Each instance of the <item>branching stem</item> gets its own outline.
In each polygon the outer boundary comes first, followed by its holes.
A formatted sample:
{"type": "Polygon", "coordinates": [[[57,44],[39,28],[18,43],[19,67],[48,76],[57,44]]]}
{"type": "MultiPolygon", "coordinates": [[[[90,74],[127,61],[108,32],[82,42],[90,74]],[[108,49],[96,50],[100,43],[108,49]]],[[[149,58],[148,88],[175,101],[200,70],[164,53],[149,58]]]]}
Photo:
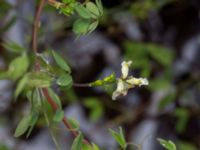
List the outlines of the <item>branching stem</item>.
{"type": "MultiPolygon", "coordinates": [[[[40,18],[41,14],[46,2],[46,0],[41,0],[37,9],[34,20],[34,23],[32,37],[32,49],[34,52],[36,56],[38,51],[37,47],[38,43],[37,45],[37,38],[38,32],[40,25],[40,18]]],[[[48,102],[54,110],[57,110],[58,108],[58,106],[50,96],[47,88],[42,88],[42,92],[45,97],[46,98],[48,102]]],[[[78,132],[74,130],[70,123],[69,122],[66,116],[65,118],[64,116],[63,120],[62,120],[67,129],[76,137],[78,134],[78,132]]],[[[40,71],[40,65],[37,59],[35,61],[35,71],[40,71]]],[[[59,3],[59,2],[52,0],[48,0],[48,3],[52,3],[50,4],[57,2],[55,3],[59,3]]],[[[86,143],[84,144],[90,145],[89,140],[88,142],[85,138],[83,142],[86,143]]]]}

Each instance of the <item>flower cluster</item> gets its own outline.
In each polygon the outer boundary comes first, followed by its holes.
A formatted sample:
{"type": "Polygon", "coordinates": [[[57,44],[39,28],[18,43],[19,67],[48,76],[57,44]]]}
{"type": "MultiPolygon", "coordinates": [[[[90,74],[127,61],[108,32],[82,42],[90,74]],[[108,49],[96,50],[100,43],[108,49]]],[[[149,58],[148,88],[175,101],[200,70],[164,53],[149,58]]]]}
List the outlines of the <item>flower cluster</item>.
{"type": "Polygon", "coordinates": [[[123,96],[127,95],[127,93],[130,88],[134,88],[135,86],[148,85],[148,80],[145,78],[136,78],[132,76],[128,76],[129,70],[129,68],[132,63],[132,61],[127,61],[129,62],[123,61],[121,65],[123,67],[121,68],[122,76],[116,80],[118,81],[117,84],[117,89],[113,92],[112,97],[113,100],[116,100],[116,98],[122,95],[123,96]]]}

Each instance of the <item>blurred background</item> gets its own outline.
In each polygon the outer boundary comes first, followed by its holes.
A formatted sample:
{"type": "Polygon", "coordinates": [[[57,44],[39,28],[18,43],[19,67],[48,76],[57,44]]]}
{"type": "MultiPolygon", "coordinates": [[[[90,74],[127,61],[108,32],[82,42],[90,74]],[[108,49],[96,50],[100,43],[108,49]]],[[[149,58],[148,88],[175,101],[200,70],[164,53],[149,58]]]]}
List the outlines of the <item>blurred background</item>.
{"type": "MultiPolygon", "coordinates": [[[[100,20],[100,24],[95,32],[77,39],[71,30],[75,16],[69,18],[60,14],[52,6],[46,6],[41,17],[41,29],[39,33],[39,48],[40,52],[50,48],[55,50],[61,54],[69,63],[73,71],[73,78],[75,83],[87,83],[95,80],[104,78],[113,72],[119,77],[121,74],[121,62],[124,60],[132,60],[133,63],[131,67],[130,74],[136,77],[146,77],[150,81],[149,86],[131,89],[125,97],[121,97],[116,101],[112,101],[110,90],[105,90],[102,88],[81,88],[75,87],[66,91],[59,91],[59,89],[55,88],[62,100],[66,116],[70,118],[74,118],[78,121],[83,132],[86,137],[100,146],[102,150],[117,150],[117,144],[109,133],[108,128],[117,129],[122,125],[127,140],[134,143],[142,146],[142,150],[163,150],[156,138],[170,139],[175,142],[179,150],[200,150],[200,0],[102,0],[104,7],[104,15],[100,20]]],[[[25,97],[21,96],[16,104],[13,100],[13,94],[16,84],[9,80],[0,80],[0,150],[56,150],[49,131],[43,118],[37,124],[29,138],[22,137],[17,139],[13,137],[14,131],[20,119],[30,108],[30,104],[25,97]]],[[[0,0],[0,42],[13,41],[29,50],[30,48],[33,19],[36,6],[35,1],[19,0],[0,0]]],[[[73,139],[71,135],[61,123],[58,127],[56,134],[59,143],[63,150],[69,150],[73,139]]],[[[0,69],[5,70],[15,54],[8,52],[0,45],[0,69]]]]}

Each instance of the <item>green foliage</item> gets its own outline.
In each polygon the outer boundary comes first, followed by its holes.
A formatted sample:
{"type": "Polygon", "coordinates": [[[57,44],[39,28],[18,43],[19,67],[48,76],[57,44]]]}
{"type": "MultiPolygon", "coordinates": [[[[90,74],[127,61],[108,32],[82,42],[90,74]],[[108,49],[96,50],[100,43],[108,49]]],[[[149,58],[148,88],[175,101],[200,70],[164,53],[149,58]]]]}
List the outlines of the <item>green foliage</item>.
{"type": "Polygon", "coordinates": [[[84,100],[84,104],[86,107],[87,108],[90,110],[90,118],[92,121],[96,121],[97,120],[103,115],[104,111],[102,104],[99,99],[98,99],[94,97],[89,97],[91,98],[88,98],[84,100]]]}
{"type": "Polygon", "coordinates": [[[145,19],[148,15],[150,11],[151,10],[155,8],[156,3],[154,1],[150,0],[147,0],[143,1],[138,1],[132,4],[131,9],[131,10],[135,16],[139,18],[140,19],[145,19]]]}
{"type": "Polygon", "coordinates": [[[68,122],[69,122],[73,129],[74,130],[79,130],[80,126],[78,122],[74,119],[72,118],[68,118],[68,122]]]}
{"type": "Polygon", "coordinates": [[[121,147],[121,148],[125,150],[127,146],[127,145],[123,132],[122,128],[120,126],[119,131],[119,133],[118,133],[115,131],[111,129],[109,129],[109,130],[114,138],[121,147]]]}
{"type": "Polygon", "coordinates": [[[12,16],[7,17],[6,14],[10,13],[9,12],[12,8],[12,6],[5,0],[1,0],[0,3],[0,18],[1,22],[0,29],[0,34],[2,34],[6,32],[13,24],[16,20],[16,17],[15,16],[11,17],[12,16]]]}
{"type": "Polygon", "coordinates": [[[176,126],[176,130],[178,133],[182,133],[185,129],[187,125],[189,118],[189,113],[187,109],[185,108],[177,108],[174,113],[177,118],[176,126]]]}
{"type": "Polygon", "coordinates": [[[7,71],[5,72],[1,72],[0,75],[1,79],[10,79],[14,80],[14,81],[18,79],[25,73],[26,73],[27,70],[29,66],[29,62],[28,58],[26,54],[23,54],[23,55],[16,57],[18,58],[13,59],[9,65],[9,67],[7,71]]]}
{"type": "Polygon", "coordinates": [[[91,19],[92,17],[92,15],[89,10],[82,5],[78,4],[75,9],[79,16],[84,19],[91,19]]]}
{"type": "Polygon", "coordinates": [[[27,75],[26,77],[25,75],[23,78],[22,76],[22,80],[21,78],[17,85],[14,93],[14,99],[16,100],[20,94],[24,89],[27,83],[28,79],[27,75]]]}
{"type": "Polygon", "coordinates": [[[151,57],[162,65],[167,67],[168,66],[172,63],[173,57],[174,55],[172,51],[168,49],[155,44],[150,43],[150,44],[147,45],[147,49],[149,54],[151,57]]]}
{"type": "Polygon", "coordinates": [[[56,81],[56,83],[60,86],[67,86],[72,85],[72,81],[73,83],[72,78],[69,74],[62,74],[56,81]]]}
{"type": "Polygon", "coordinates": [[[82,148],[83,138],[83,134],[80,132],[79,134],[74,140],[72,144],[71,150],[81,150],[82,148]]]}
{"type": "Polygon", "coordinates": [[[100,149],[96,144],[92,143],[93,149],[91,150],[100,150],[100,149]]]}
{"type": "Polygon", "coordinates": [[[19,95],[22,91],[23,91],[25,87],[31,89],[36,88],[40,88],[49,87],[51,85],[52,79],[47,73],[43,72],[29,72],[27,73],[26,73],[18,83],[14,94],[15,100],[19,95]]]}
{"type": "Polygon", "coordinates": [[[174,89],[172,92],[171,92],[166,96],[162,99],[159,105],[159,109],[161,109],[161,110],[166,106],[174,101],[176,97],[177,93],[174,89]]]}
{"type": "Polygon", "coordinates": [[[30,106],[32,107],[31,110],[33,113],[38,112],[38,114],[40,110],[41,112],[42,106],[41,97],[40,93],[41,94],[39,89],[36,88],[32,90],[26,92],[26,96],[29,101],[32,105],[30,106]]]}
{"type": "Polygon", "coordinates": [[[23,54],[25,55],[20,56],[16,58],[10,63],[8,71],[8,75],[11,79],[16,80],[21,77],[24,73],[26,73],[27,70],[29,66],[29,61],[27,55],[23,54]]]}
{"type": "Polygon", "coordinates": [[[61,101],[58,95],[50,88],[48,88],[48,92],[53,101],[56,103],[59,108],[60,110],[61,108],[61,101]]]}
{"type": "MultiPolygon", "coordinates": [[[[29,60],[32,60],[31,56],[27,55],[24,48],[14,42],[8,42],[3,44],[4,48],[13,53],[19,54],[21,55],[12,60],[9,66],[7,71],[0,73],[0,78],[4,79],[6,78],[14,80],[14,81],[19,80],[17,84],[14,96],[16,100],[22,92],[26,92],[27,99],[28,99],[31,105],[31,110],[29,114],[24,117],[19,123],[15,131],[14,137],[18,137],[22,135],[27,131],[27,137],[29,136],[37,122],[39,118],[41,113],[43,114],[47,124],[50,128],[50,121],[59,122],[63,120],[64,116],[64,111],[62,110],[62,106],[61,101],[57,94],[50,88],[53,82],[57,83],[59,85],[60,89],[72,86],[73,82],[71,74],[71,70],[67,62],[55,51],[50,51],[56,63],[57,67],[52,67],[49,63],[45,58],[45,53],[36,54],[37,59],[33,60],[39,64],[39,69],[38,67],[36,72],[35,70],[28,71],[29,65],[29,60]],[[53,110],[49,111],[49,105],[45,99],[47,98],[43,92],[43,88],[47,88],[50,98],[57,104],[58,108],[53,116],[53,110]]],[[[76,11],[79,17],[75,22],[73,28],[74,32],[78,35],[86,34],[92,32],[97,26],[99,22],[99,17],[103,15],[103,9],[102,4],[100,0],[96,0],[96,3],[91,2],[87,1],[82,4],[74,0],[62,0],[62,2],[57,2],[57,1],[50,3],[55,7],[64,15],[72,15],[76,11]]],[[[80,132],[73,142],[71,149],[74,150],[99,150],[98,146],[94,144],[86,146],[83,142],[83,134],[80,132]]],[[[85,104],[91,109],[92,119],[98,118],[103,112],[102,107],[98,101],[93,101],[87,100],[85,104]],[[99,109],[93,109],[93,106],[97,107],[99,109]]],[[[74,130],[79,130],[79,125],[75,120],[69,119],[68,121],[74,130]]],[[[103,84],[111,83],[114,77],[113,75],[102,80],[103,84]]],[[[52,131],[50,130],[53,140],[57,146],[58,144],[52,131]]],[[[5,3],[0,2],[3,6],[7,4],[5,3]]],[[[1,16],[1,10],[0,13],[1,16]]]]}
{"type": "Polygon", "coordinates": [[[153,91],[157,91],[169,88],[171,86],[171,82],[168,80],[167,79],[167,78],[162,77],[158,77],[156,78],[151,80],[149,85],[148,88],[149,88],[153,91]]]}
{"type": "Polygon", "coordinates": [[[5,144],[0,142],[0,150],[9,150],[8,146],[5,144]]]}
{"type": "Polygon", "coordinates": [[[74,22],[73,27],[73,32],[79,36],[90,33],[95,30],[98,25],[99,21],[99,16],[100,18],[103,14],[103,9],[102,4],[100,0],[96,0],[96,4],[92,2],[86,2],[85,5],[77,3],[76,7],[75,9],[78,14],[81,17],[74,22]]]}
{"type": "Polygon", "coordinates": [[[24,52],[25,50],[25,48],[21,46],[17,43],[12,41],[10,41],[2,44],[5,49],[11,52],[20,53],[24,52]]]}
{"type": "Polygon", "coordinates": [[[35,88],[41,88],[48,87],[50,86],[52,81],[54,80],[52,78],[48,73],[44,72],[30,72],[26,74],[26,75],[28,79],[27,85],[30,87],[35,88]]]}
{"type": "MultiPolygon", "coordinates": [[[[14,42],[8,42],[3,44],[4,48],[13,53],[15,53],[19,56],[12,60],[7,71],[0,73],[0,78],[6,78],[18,81],[14,95],[15,99],[23,92],[26,91],[26,95],[31,105],[31,110],[29,114],[23,117],[16,128],[14,136],[18,137],[27,132],[27,137],[28,137],[37,123],[40,116],[42,114],[49,128],[51,129],[51,125],[62,121],[64,117],[64,111],[62,110],[62,106],[60,98],[51,88],[52,83],[56,83],[59,87],[59,90],[65,89],[72,86],[73,82],[71,74],[71,69],[67,62],[57,52],[52,50],[51,53],[56,63],[56,67],[50,65],[48,61],[45,58],[45,52],[41,54],[36,54],[37,60],[39,64],[39,70],[35,71],[35,70],[28,71],[30,58],[32,57],[26,54],[26,49],[14,42]],[[46,101],[49,97],[44,97],[43,88],[47,88],[51,100],[55,102],[58,107],[56,111],[50,108],[50,104],[46,101]]],[[[146,77],[150,76],[152,62],[155,62],[165,69],[170,68],[174,55],[173,51],[159,45],[150,43],[136,43],[127,41],[124,45],[126,51],[125,58],[134,60],[133,67],[142,71],[142,75],[146,77]]],[[[70,16],[76,12],[78,15],[73,25],[73,31],[78,36],[88,34],[95,30],[99,23],[100,18],[103,14],[103,8],[101,0],[96,0],[95,2],[85,1],[84,3],[80,3],[75,0],[63,0],[61,1],[56,1],[54,5],[64,15],[70,16]]],[[[71,127],[69,131],[79,133],[74,140],[72,144],[71,150],[99,150],[100,148],[95,144],[88,145],[84,143],[84,137],[80,130],[79,124],[73,119],[68,118],[67,120],[71,127]]],[[[90,120],[95,121],[103,115],[104,111],[102,103],[99,99],[92,97],[84,99],[83,104],[90,110],[90,120]]],[[[146,17],[151,9],[158,7],[158,3],[153,0],[141,1],[143,2],[136,1],[132,7],[132,11],[137,15],[142,18],[146,17]]],[[[170,87],[169,77],[163,76],[162,77],[151,80],[150,85],[150,89],[153,91],[168,88],[170,87]]],[[[182,132],[184,129],[188,120],[188,112],[184,109],[176,109],[175,116],[179,118],[176,127],[178,132],[182,132]]],[[[117,82],[116,81],[116,77],[113,72],[112,74],[102,79],[93,82],[88,85],[92,87],[101,86],[107,88],[117,82]]],[[[109,129],[113,137],[122,149],[125,150],[130,143],[127,143],[121,127],[120,126],[119,132],[109,129]]],[[[162,139],[158,139],[161,145],[168,150],[176,150],[175,144],[171,141],[167,141],[162,139]]],[[[2,16],[2,12],[7,12],[10,6],[4,1],[0,1],[0,17],[2,16]]],[[[177,93],[173,93],[162,101],[162,107],[171,102],[175,97],[177,93]]],[[[54,143],[58,145],[54,134],[52,130],[50,130],[54,143]]],[[[185,144],[185,147],[193,147],[185,144]]]]}
{"type": "Polygon", "coordinates": [[[0,18],[4,16],[6,12],[7,14],[8,12],[11,8],[11,5],[7,2],[5,0],[1,0],[0,3],[0,18]]]}
{"type": "Polygon", "coordinates": [[[116,78],[115,73],[113,73],[103,79],[101,80],[97,80],[91,83],[90,82],[90,86],[93,86],[91,87],[96,86],[101,86],[114,83],[116,82],[116,78]]]}
{"type": "Polygon", "coordinates": [[[32,112],[32,114],[30,123],[29,127],[30,126],[27,133],[26,137],[28,138],[31,133],[39,118],[39,114],[37,111],[36,113],[34,109],[32,112]]]}
{"type": "Polygon", "coordinates": [[[72,15],[74,12],[76,4],[76,1],[74,0],[62,0],[62,1],[65,5],[61,7],[60,6],[56,6],[58,9],[59,7],[59,12],[67,16],[72,15]]]}
{"type": "Polygon", "coordinates": [[[100,14],[98,7],[92,2],[88,2],[87,4],[86,2],[86,9],[90,12],[91,12],[92,15],[93,13],[92,17],[94,14],[94,18],[95,20],[97,16],[98,17],[100,14]]]}
{"type": "Polygon", "coordinates": [[[91,21],[89,20],[83,19],[80,19],[76,20],[73,26],[73,32],[78,35],[83,35],[87,33],[88,32],[90,32],[88,30],[91,23],[91,21]]]}
{"type": "Polygon", "coordinates": [[[57,122],[61,122],[64,117],[64,111],[59,109],[57,109],[55,114],[53,118],[53,121],[57,122]]]}
{"type": "Polygon", "coordinates": [[[52,50],[52,54],[58,66],[65,71],[69,73],[71,73],[71,70],[69,66],[65,61],[59,54],[52,50]]]}
{"type": "Polygon", "coordinates": [[[124,43],[124,47],[126,51],[126,52],[125,56],[129,59],[131,59],[135,62],[133,62],[133,67],[136,68],[140,67],[143,69],[147,69],[148,66],[149,68],[148,64],[150,64],[150,59],[147,57],[150,56],[156,61],[160,64],[166,67],[170,66],[174,57],[174,54],[172,50],[166,48],[156,44],[150,43],[138,43],[127,41],[124,43]]]}
{"type": "Polygon", "coordinates": [[[131,11],[135,17],[139,18],[140,19],[144,19],[148,17],[149,13],[153,10],[158,10],[165,5],[174,1],[175,0],[164,0],[160,1],[154,0],[146,0],[142,1],[138,0],[136,2],[132,3],[131,7],[131,11]]]}
{"type": "Polygon", "coordinates": [[[172,141],[168,140],[169,141],[163,140],[165,139],[158,138],[159,143],[165,148],[167,149],[165,150],[176,150],[176,146],[172,141]]]}
{"type": "Polygon", "coordinates": [[[98,146],[96,144],[92,143],[91,145],[85,144],[82,145],[82,150],[100,150],[98,146]]]}
{"type": "Polygon", "coordinates": [[[14,136],[17,137],[18,137],[24,134],[28,129],[30,125],[32,117],[30,113],[29,115],[23,117],[23,118],[19,123],[15,131],[14,136]]]}
{"type": "Polygon", "coordinates": [[[152,91],[156,91],[165,89],[170,88],[172,84],[171,79],[171,69],[170,69],[174,56],[174,54],[172,50],[166,48],[156,44],[150,43],[141,43],[135,42],[127,41],[124,43],[125,53],[125,58],[133,60],[133,64],[132,67],[141,71],[141,75],[145,77],[149,77],[151,75],[152,67],[155,63],[155,62],[161,66],[162,66],[163,70],[164,70],[162,74],[158,77],[151,79],[148,88],[152,91]]]}
{"type": "Polygon", "coordinates": [[[177,148],[178,147],[177,149],[182,150],[198,150],[196,146],[188,142],[186,142],[180,141],[182,142],[178,142],[177,148]]]}
{"type": "Polygon", "coordinates": [[[100,0],[96,0],[96,4],[92,2],[87,1],[83,4],[80,3],[75,1],[76,0],[62,0],[63,3],[58,3],[54,4],[57,9],[59,9],[60,13],[61,13],[67,16],[72,15],[75,11],[79,15],[78,20],[77,18],[73,25],[73,30],[75,34],[79,36],[90,33],[95,30],[99,22],[99,16],[100,18],[103,14],[103,8],[102,4],[100,0]]]}

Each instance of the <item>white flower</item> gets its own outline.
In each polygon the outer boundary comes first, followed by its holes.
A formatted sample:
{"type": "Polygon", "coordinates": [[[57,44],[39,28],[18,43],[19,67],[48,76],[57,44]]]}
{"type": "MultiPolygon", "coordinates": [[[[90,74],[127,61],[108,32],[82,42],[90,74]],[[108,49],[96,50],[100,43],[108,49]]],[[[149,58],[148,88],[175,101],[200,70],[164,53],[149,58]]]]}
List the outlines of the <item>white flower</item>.
{"type": "Polygon", "coordinates": [[[141,86],[142,85],[148,85],[149,84],[147,79],[145,78],[137,78],[130,76],[126,81],[128,84],[141,86]]]}
{"type": "Polygon", "coordinates": [[[125,85],[125,83],[122,79],[118,79],[117,88],[113,93],[112,95],[112,99],[115,100],[117,100],[115,99],[121,95],[125,96],[127,94],[128,88],[126,83],[125,85]]]}
{"type": "Polygon", "coordinates": [[[122,77],[118,79],[117,88],[113,93],[112,95],[112,99],[114,100],[121,95],[123,96],[127,95],[128,91],[130,88],[134,88],[136,86],[148,85],[149,84],[147,79],[145,78],[136,78],[132,76],[128,76],[129,68],[132,62],[133,61],[129,61],[127,62],[123,61],[121,65],[122,66],[121,70],[122,74],[122,77]]]}
{"type": "Polygon", "coordinates": [[[132,63],[132,61],[127,61],[129,62],[124,61],[121,63],[122,69],[121,67],[122,77],[123,79],[127,78],[129,70],[129,68],[132,63]]]}

